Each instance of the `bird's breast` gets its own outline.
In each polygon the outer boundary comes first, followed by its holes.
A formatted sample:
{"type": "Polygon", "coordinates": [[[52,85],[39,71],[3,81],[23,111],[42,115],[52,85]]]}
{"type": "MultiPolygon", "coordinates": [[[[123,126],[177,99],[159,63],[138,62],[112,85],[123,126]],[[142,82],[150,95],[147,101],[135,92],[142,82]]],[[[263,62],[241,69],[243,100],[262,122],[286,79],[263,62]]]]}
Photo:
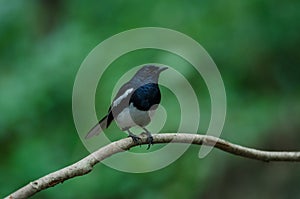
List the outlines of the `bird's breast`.
{"type": "Polygon", "coordinates": [[[153,117],[154,113],[155,110],[146,111],[138,110],[135,106],[134,108],[133,103],[132,103],[122,111],[115,119],[117,124],[122,130],[126,130],[132,127],[137,126],[143,127],[149,124],[151,120],[151,117],[153,117]]]}
{"type": "Polygon", "coordinates": [[[161,96],[159,88],[157,84],[153,83],[149,83],[142,86],[141,86],[134,91],[130,99],[130,103],[133,103],[134,107],[135,107],[140,110],[147,111],[151,109],[155,109],[155,105],[159,104],[161,99],[161,96]]]}

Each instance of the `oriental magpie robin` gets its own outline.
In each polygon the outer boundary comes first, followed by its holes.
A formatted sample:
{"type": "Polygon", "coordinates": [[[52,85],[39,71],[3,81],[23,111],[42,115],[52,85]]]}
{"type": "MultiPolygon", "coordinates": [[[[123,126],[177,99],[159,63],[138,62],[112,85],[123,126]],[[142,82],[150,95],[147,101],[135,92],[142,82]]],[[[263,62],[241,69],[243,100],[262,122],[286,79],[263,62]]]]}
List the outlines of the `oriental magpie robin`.
{"type": "Polygon", "coordinates": [[[151,133],[144,127],[149,124],[151,120],[151,117],[158,106],[160,102],[161,98],[161,94],[158,85],[158,79],[161,72],[167,69],[167,67],[160,67],[153,65],[146,65],[137,71],[137,72],[130,80],[121,87],[108,110],[107,115],[100,120],[87,134],[85,137],[87,139],[95,135],[97,135],[109,126],[114,119],[122,131],[127,131],[129,135],[135,143],[138,143],[140,138],[132,133],[130,130],[131,127],[136,126],[140,126],[144,130],[147,135],[148,147],[147,149],[149,149],[153,141],[151,133]]]}

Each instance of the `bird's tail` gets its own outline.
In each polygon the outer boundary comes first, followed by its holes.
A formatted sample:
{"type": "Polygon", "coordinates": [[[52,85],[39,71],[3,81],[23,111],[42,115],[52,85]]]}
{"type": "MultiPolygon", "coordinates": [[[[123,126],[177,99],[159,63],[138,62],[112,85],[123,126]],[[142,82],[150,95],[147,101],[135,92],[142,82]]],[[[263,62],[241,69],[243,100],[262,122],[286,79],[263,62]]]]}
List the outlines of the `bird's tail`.
{"type": "Polygon", "coordinates": [[[88,139],[94,136],[99,134],[100,133],[105,129],[106,129],[108,125],[107,126],[107,122],[108,116],[106,116],[100,120],[90,131],[86,134],[85,139],[88,139]]]}

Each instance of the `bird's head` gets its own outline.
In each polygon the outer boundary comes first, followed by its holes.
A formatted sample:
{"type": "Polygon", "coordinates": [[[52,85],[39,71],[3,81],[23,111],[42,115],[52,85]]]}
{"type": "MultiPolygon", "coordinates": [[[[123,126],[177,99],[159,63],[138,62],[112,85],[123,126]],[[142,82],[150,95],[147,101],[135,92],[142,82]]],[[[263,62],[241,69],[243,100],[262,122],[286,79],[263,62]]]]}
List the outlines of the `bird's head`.
{"type": "Polygon", "coordinates": [[[144,66],[140,69],[137,72],[134,76],[133,78],[146,82],[152,82],[156,83],[158,82],[158,78],[161,72],[169,68],[164,66],[147,65],[145,66],[144,66]]]}

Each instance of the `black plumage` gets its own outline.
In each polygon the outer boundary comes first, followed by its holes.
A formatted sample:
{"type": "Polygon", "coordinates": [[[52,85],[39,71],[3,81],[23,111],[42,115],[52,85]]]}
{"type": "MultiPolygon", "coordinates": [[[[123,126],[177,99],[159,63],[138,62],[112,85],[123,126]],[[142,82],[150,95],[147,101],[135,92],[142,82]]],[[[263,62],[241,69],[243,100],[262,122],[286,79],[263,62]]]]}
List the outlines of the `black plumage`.
{"type": "Polygon", "coordinates": [[[142,86],[135,90],[130,99],[129,103],[133,103],[134,107],[135,107],[140,110],[145,111],[149,111],[151,107],[160,103],[161,98],[161,94],[159,89],[158,84],[153,83],[149,83],[147,84],[142,86]]]}

